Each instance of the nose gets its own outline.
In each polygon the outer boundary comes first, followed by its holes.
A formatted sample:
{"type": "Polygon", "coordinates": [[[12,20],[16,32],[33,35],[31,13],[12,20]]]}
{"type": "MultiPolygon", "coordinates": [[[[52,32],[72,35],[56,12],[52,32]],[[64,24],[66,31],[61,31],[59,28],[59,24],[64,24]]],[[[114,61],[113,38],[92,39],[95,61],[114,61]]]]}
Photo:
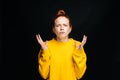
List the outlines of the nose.
{"type": "Polygon", "coordinates": [[[60,30],[64,30],[64,26],[60,26],[60,30]]]}

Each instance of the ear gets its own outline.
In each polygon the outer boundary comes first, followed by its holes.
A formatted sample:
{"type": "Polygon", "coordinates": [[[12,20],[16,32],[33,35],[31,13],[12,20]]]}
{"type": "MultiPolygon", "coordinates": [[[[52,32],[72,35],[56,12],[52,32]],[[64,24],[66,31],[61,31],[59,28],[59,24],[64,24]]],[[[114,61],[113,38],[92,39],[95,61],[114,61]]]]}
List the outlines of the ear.
{"type": "Polygon", "coordinates": [[[69,32],[69,34],[72,30],[72,27],[71,25],[69,32]]]}
{"type": "Polygon", "coordinates": [[[54,34],[55,32],[55,30],[53,26],[52,30],[54,34]]]}

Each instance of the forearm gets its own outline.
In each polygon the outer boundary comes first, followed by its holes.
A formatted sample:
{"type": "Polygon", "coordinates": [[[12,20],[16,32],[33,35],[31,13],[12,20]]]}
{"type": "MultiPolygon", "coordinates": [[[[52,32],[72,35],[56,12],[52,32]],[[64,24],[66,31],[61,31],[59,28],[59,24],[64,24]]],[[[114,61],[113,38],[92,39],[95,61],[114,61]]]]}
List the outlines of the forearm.
{"type": "Polygon", "coordinates": [[[74,68],[76,76],[78,79],[82,78],[82,76],[83,76],[85,72],[87,67],[86,63],[87,57],[86,59],[86,55],[83,49],[83,47],[81,50],[77,49],[74,50],[73,57],[74,68]]]}
{"type": "Polygon", "coordinates": [[[46,79],[48,77],[49,71],[50,59],[49,50],[42,50],[44,51],[41,50],[38,55],[38,63],[39,69],[38,67],[39,72],[44,79],[46,79]]]}

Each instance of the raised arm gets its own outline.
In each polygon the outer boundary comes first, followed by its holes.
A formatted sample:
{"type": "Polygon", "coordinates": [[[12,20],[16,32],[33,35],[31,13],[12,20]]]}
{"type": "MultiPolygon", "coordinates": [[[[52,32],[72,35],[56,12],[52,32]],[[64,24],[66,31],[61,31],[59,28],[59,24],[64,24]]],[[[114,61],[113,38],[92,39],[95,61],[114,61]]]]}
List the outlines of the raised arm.
{"type": "Polygon", "coordinates": [[[38,70],[41,76],[45,79],[47,79],[49,75],[49,69],[50,61],[50,57],[48,47],[48,42],[44,42],[39,34],[35,36],[37,37],[36,38],[42,49],[41,48],[38,54],[38,70]]]}
{"type": "Polygon", "coordinates": [[[85,72],[87,67],[86,63],[87,59],[86,54],[83,48],[83,47],[85,44],[87,40],[87,35],[86,37],[84,34],[83,39],[81,43],[77,42],[75,42],[75,46],[76,46],[74,51],[73,54],[73,59],[74,69],[76,76],[77,79],[83,78],[81,77],[83,76],[85,72]]]}

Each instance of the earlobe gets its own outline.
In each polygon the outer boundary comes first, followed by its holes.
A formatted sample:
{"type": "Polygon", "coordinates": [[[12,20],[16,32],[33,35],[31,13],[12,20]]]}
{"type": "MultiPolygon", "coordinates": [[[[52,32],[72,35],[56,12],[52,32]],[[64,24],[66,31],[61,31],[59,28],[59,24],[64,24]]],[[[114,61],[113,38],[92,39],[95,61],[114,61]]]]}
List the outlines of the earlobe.
{"type": "Polygon", "coordinates": [[[71,33],[72,29],[72,28],[71,26],[69,33],[71,33]]]}
{"type": "Polygon", "coordinates": [[[52,29],[53,33],[55,33],[55,29],[53,27],[52,29]]]}

